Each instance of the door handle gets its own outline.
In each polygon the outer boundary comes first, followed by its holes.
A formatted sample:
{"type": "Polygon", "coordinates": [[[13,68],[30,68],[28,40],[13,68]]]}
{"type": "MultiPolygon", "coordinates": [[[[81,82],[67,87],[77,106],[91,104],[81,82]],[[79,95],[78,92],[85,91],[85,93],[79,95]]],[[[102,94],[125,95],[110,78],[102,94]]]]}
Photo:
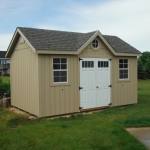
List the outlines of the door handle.
{"type": "Polygon", "coordinates": [[[96,88],[99,88],[97,85],[96,88]]]}

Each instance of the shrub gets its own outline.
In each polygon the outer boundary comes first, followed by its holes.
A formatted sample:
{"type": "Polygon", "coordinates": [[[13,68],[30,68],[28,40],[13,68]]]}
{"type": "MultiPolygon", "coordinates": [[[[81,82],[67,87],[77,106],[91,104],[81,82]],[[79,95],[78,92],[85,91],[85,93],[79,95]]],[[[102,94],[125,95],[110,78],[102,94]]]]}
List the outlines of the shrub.
{"type": "Polygon", "coordinates": [[[10,94],[10,83],[5,83],[0,80],[0,95],[4,95],[2,94],[7,93],[9,96],[10,94]]]}

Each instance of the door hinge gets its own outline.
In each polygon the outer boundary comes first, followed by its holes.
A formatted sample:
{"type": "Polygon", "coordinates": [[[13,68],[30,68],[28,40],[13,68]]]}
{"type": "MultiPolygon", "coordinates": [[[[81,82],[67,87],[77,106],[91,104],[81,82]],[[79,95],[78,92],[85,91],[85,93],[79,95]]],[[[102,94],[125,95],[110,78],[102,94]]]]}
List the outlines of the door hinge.
{"type": "Polygon", "coordinates": [[[107,59],[111,61],[111,57],[110,59],[107,59]]]}
{"type": "Polygon", "coordinates": [[[112,87],[112,85],[107,86],[110,87],[112,87]]]}
{"type": "Polygon", "coordinates": [[[79,90],[83,89],[83,87],[79,87],[79,90]]]}
{"type": "Polygon", "coordinates": [[[107,104],[110,105],[111,105],[111,103],[107,104]]]}
{"type": "Polygon", "coordinates": [[[83,109],[83,107],[79,107],[79,110],[83,109]]]}
{"type": "Polygon", "coordinates": [[[84,59],[79,58],[79,61],[84,59]]]}

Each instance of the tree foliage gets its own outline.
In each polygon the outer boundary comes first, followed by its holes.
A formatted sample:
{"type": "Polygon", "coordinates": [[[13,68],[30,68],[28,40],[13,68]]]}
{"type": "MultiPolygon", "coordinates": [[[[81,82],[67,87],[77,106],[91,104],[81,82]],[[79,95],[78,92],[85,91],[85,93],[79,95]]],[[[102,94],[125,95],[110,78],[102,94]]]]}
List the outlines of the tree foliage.
{"type": "Polygon", "coordinates": [[[143,51],[142,56],[141,55],[138,59],[138,78],[141,79],[150,79],[150,52],[144,52],[143,51]]]}
{"type": "Polygon", "coordinates": [[[10,82],[8,83],[4,83],[0,77],[0,96],[3,96],[4,93],[7,93],[7,95],[10,95],[10,82]]]}

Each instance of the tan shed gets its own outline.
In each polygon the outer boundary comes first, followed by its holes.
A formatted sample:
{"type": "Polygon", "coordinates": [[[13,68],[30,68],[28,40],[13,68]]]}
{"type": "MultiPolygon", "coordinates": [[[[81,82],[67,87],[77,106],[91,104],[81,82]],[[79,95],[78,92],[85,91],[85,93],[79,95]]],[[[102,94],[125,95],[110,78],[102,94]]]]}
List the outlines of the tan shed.
{"type": "Polygon", "coordinates": [[[6,57],[10,58],[11,78],[11,104],[14,106],[40,117],[59,115],[83,111],[90,109],[93,109],[105,107],[133,104],[137,103],[137,56],[141,56],[140,52],[116,36],[111,36],[103,35],[98,31],[86,33],[67,32],[61,31],[48,30],[18,27],[15,32],[6,54],[6,57]]]}

